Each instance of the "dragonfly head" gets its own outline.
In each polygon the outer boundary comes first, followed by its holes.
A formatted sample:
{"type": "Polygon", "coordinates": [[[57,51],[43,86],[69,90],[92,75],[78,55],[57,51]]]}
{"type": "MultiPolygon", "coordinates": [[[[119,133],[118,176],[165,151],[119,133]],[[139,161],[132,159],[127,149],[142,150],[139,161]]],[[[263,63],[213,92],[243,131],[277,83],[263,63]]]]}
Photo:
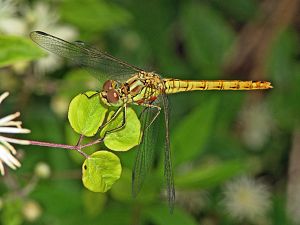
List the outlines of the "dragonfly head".
{"type": "Polygon", "coordinates": [[[104,103],[109,106],[120,106],[122,105],[122,101],[120,97],[120,93],[117,82],[113,80],[108,80],[103,84],[103,88],[101,93],[100,94],[104,103]]]}

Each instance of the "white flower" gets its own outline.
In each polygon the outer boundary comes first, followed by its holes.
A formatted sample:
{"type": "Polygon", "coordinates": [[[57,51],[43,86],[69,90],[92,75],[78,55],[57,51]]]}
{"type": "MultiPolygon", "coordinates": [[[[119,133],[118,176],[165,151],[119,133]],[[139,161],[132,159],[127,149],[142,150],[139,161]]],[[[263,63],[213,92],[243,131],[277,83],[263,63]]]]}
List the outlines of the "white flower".
{"type": "Polygon", "coordinates": [[[46,179],[47,177],[48,179],[51,174],[51,170],[48,164],[44,162],[39,162],[35,167],[35,173],[37,176],[37,177],[46,179]]]}
{"type": "Polygon", "coordinates": [[[0,0],[0,32],[2,32],[6,34],[13,34],[20,35],[24,33],[26,28],[26,26],[25,22],[21,18],[17,16],[17,5],[15,1],[11,0],[0,0]]]}
{"type": "Polygon", "coordinates": [[[36,221],[41,215],[42,213],[42,209],[40,205],[36,201],[32,200],[28,200],[24,205],[22,211],[24,216],[27,221],[32,222],[36,221]]]}
{"type": "Polygon", "coordinates": [[[268,139],[269,138],[272,126],[272,121],[270,113],[267,106],[263,104],[259,103],[256,103],[251,105],[247,104],[247,107],[242,111],[241,118],[244,128],[242,131],[242,138],[245,143],[250,149],[254,150],[258,150],[262,148],[268,139]]]}
{"type": "MultiPolygon", "coordinates": [[[[16,152],[15,148],[9,143],[12,143],[24,145],[29,145],[30,143],[29,141],[21,140],[3,136],[1,135],[5,134],[26,133],[30,133],[30,130],[22,128],[21,126],[22,122],[20,121],[15,121],[13,120],[20,116],[20,112],[16,112],[16,113],[0,118],[0,171],[3,176],[5,172],[3,163],[10,167],[10,168],[15,169],[21,166],[20,162],[13,156],[17,153],[16,152]]],[[[6,92],[1,95],[0,96],[0,105],[2,102],[9,94],[10,93],[6,92]]]]}
{"type": "MultiPolygon", "coordinates": [[[[77,35],[77,31],[72,27],[67,25],[63,25],[59,23],[59,14],[58,16],[57,11],[44,2],[36,2],[31,6],[25,5],[24,3],[13,0],[0,0],[0,32],[7,34],[23,36],[28,37],[29,33],[34,30],[41,30],[67,40],[74,40],[77,35]]],[[[50,54],[42,59],[37,61],[35,70],[36,69],[38,73],[43,73],[57,69],[61,65],[62,59],[52,54],[50,54]]]]}
{"type": "MultiPolygon", "coordinates": [[[[63,25],[59,24],[59,16],[56,10],[54,10],[48,5],[44,2],[36,2],[32,8],[27,8],[24,13],[27,23],[31,25],[28,30],[26,35],[33,30],[40,30],[51,34],[67,40],[74,40],[77,35],[77,31],[72,27],[67,25],[63,25]]],[[[53,54],[49,53],[47,56],[37,61],[36,68],[38,71],[36,72],[43,73],[52,71],[60,67],[63,60],[59,57],[53,54]]]]}
{"type": "Polygon", "coordinates": [[[264,219],[269,210],[271,205],[270,194],[266,185],[255,180],[247,177],[242,177],[240,178],[228,183],[225,188],[224,195],[223,203],[226,210],[233,219],[242,220],[246,220],[254,222],[264,219]]]}

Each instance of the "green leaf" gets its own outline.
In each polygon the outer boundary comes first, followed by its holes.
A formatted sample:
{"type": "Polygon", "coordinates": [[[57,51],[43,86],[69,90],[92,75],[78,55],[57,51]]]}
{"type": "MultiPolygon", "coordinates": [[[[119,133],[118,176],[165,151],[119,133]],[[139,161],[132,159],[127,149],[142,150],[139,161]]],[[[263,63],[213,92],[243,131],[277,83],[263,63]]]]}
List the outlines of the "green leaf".
{"type": "Polygon", "coordinates": [[[129,13],[125,9],[121,8],[114,4],[99,0],[78,0],[74,1],[69,0],[63,1],[62,5],[62,9],[61,11],[63,19],[75,25],[81,29],[87,31],[94,32],[106,30],[118,26],[123,25],[128,23],[131,17],[129,13]]]}
{"type": "Polygon", "coordinates": [[[222,13],[228,15],[228,14],[238,21],[241,22],[246,22],[254,16],[259,11],[258,8],[259,4],[257,1],[241,0],[229,0],[225,1],[213,0],[214,4],[223,11],[222,12],[222,13]]]}
{"type": "Polygon", "coordinates": [[[176,176],[176,187],[183,188],[193,188],[191,189],[200,188],[208,188],[213,187],[220,184],[230,178],[246,171],[249,169],[249,165],[246,161],[240,160],[233,160],[217,164],[211,164],[204,167],[198,168],[194,168],[192,171],[176,176]]]}
{"type": "Polygon", "coordinates": [[[269,216],[269,218],[272,218],[272,224],[275,225],[279,225],[283,224],[287,225],[291,225],[296,224],[292,222],[292,220],[291,215],[287,212],[286,208],[288,203],[286,201],[286,194],[281,192],[276,192],[276,193],[273,198],[273,207],[269,216]]]}
{"type": "MultiPolygon", "coordinates": [[[[139,144],[140,139],[141,135],[141,125],[139,120],[134,110],[133,109],[128,107],[127,109],[126,118],[126,123],[125,127],[121,129],[107,134],[104,140],[104,143],[109,149],[117,151],[126,151],[130,149],[139,144]]],[[[112,130],[121,126],[123,122],[123,112],[120,112],[117,117],[103,128],[100,135],[103,137],[104,133],[108,131],[112,130]]],[[[113,115],[114,112],[111,112],[109,118],[113,115]]]]}
{"type": "Polygon", "coordinates": [[[181,157],[176,157],[174,163],[178,165],[179,164],[195,158],[197,156],[202,152],[206,143],[208,139],[211,134],[212,127],[218,107],[218,97],[208,99],[205,105],[200,106],[194,110],[181,121],[179,123],[172,134],[171,141],[171,147],[175,153],[181,157]]]}
{"type": "Polygon", "coordinates": [[[132,12],[134,18],[140,18],[134,21],[135,28],[142,38],[139,49],[140,52],[144,47],[147,51],[146,58],[143,62],[139,60],[141,66],[152,58],[156,61],[155,68],[159,68],[160,73],[165,74],[186,74],[187,72],[184,62],[180,57],[175,46],[177,46],[178,42],[177,38],[169,38],[174,36],[174,30],[169,28],[173,26],[175,19],[177,22],[178,6],[171,0],[161,1],[157,0],[145,1],[138,1],[129,1],[130,12],[132,12]]]}
{"type": "Polygon", "coordinates": [[[120,178],[121,172],[122,170],[119,158],[114,154],[110,152],[106,151],[98,151],[93,153],[90,157],[86,159],[82,166],[82,180],[85,187],[91,191],[96,192],[105,192],[110,189],[113,184],[120,178]]]}
{"type": "MultiPolygon", "coordinates": [[[[64,183],[58,183],[58,181],[54,182],[39,182],[39,183],[29,197],[33,197],[37,201],[43,206],[43,216],[50,218],[60,218],[59,222],[65,224],[70,224],[68,223],[63,223],[62,220],[67,220],[68,215],[71,215],[77,212],[82,210],[82,203],[80,197],[82,188],[78,187],[78,182],[77,181],[73,181],[67,185],[64,183]]],[[[56,173],[60,173],[64,170],[60,170],[56,173]]],[[[50,223],[55,225],[58,223],[50,223]]]]}
{"type": "Polygon", "coordinates": [[[68,116],[69,121],[72,127],[76,132],[85,136],[94,136],[105,119],[105,115],[107,111],[107,107],[104,106],[99,99],[98,93],[96,96],[89,98],[86,96],[91,96],[97,93],[90,91],[84,94],[80,94],[75,97],[71,102],[69,107],[68,116]]]}
{"type": "Polygon", "coordinates": [[[197,223],[193,217],[186,212],[180,209],[181,208],[176,208],[172,214],[170,214],[170,211],[168,207],[164,205],[159,205],[151,207],[151,209],[147,210],[147,216],[152,223],[150,224],[163,225],[169,224],[176,225],[196,225],[197,223]]]}
{"type": "Polygon", "coordinates": [[[23,37],[7,36],[0,36],[0,67],[6,66],[19,62],[23,61],[27,61],[40,58],[41,57],[45,55],[41,49],[34,45],[34,43],[28,39],[23,37]]]}
{"type": "Polygon", "coordinates": [[[204,4],[200,4],[194,1],[186,4],[182,9],[181,14],[181,20],[187,51],[187,56],[194,67],[207,77],[214,78],[221,75],[223,59],[233,43],[234,37],[234,33],[230,27],[218,12],[212,8],[204,4]]]}
{"type": "Polygon", "coordinates": [[[1,218],[1,224],[10,225],[20,225],[23,223],[23,219],[22,210],[23,202],[20,198],[10,197],[5,201],[4,208],[0,211],[2,211],[1,218]]]}

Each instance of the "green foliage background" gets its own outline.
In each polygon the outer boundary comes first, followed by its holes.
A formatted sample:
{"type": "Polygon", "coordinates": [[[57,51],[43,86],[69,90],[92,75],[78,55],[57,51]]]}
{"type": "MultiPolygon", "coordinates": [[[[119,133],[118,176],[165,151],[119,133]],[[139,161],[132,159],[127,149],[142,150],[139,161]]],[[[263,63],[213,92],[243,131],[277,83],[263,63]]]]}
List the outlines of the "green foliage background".
{"type": "MultiPolygon", "coordinates": [[[[118,153],[122,164],[122,174],[120,179],[107,194],[93,193],[85,189],[81,182],[81,165],[83,160],[78,153],[61,150],[32,146],[20,147],[22,167],[16,171],[7,171],[8,175],[0,180],[0,192],[3,199],[11,199],[6,196],[16,196],[1,209],[1,224],[13,225],[24,224],[49,224],[53,225],[68,224],[125,224],[185,225],[202,224],[241,224],[228,216],[221,203],[225,183],[236,177],[244,175],[261,179],[270,186],[272,194],[272,207],[267,217],[270,224],[290,224],[285,213],[287,176],[289,153],[292,147],[292,138],[299,127],[300,65],[298,58],[299,53],[298,32],[292,25],[273,35],[264,68],[265,73],[253,78],[245,74],[226,74],[224,67],[230,60],[236,42],[240,36],[241,28],[257,19],[259,12],[259,1],[249,0],[209,1],[186,1],[156,0],[149,1],[129,0],[125,1],[83,0],[40,1],[49,5],[59,17],[59,23],[71,26],[79,33],[75,39],[80,39],[136,66],[159,73],[163,76],[185,79],[259,79],[272,81],[274,89],[260,93],[248,92],[200,92],[186,93],[170,96],[171,110],[171,141],[177,198],[174,214],[170,215],[162,190],[164,182],[162,160],[158,159],[138,198],[134,200],[131,195],[131,171],[136,154],[135,150],[118,153]],[[27,184],[34,175],[35,165],[41,161],[48,163],[51,169],[51,178],[39,181],[27,198],[18,198],[18,191],[27,184]],[[43,214],[32,223],[22,216],[22,204],[31,198],[40,205],[43,214]],[[257,104],[267,109],[262,121],[261,111],[252,111],[257,104]],[[194,205],[189,204],[194,198],[195,192],[199,198],[194,205]],[[11,187],[7,181],[13,179],[17,186],[11,187]],[[258,133],[260,138],[255,138],[250,132],[258,133]],[[254,124],[255,129],[250,128],[254,124]]],[[[59,143],[76,144],[77,137],[68,125],[66,109],[71,99],[79,93],[92,89],[99,90],[102,85],[84,70],[65,63],[53,71],[42,72],[36,69],[36,60],[48,54],[33,44],[26,35],[20,36],[0,32],[0,91],[10,91],[10,97],[1,106],[1,116],[16,111],[20,111],[24,127],[32,130],[31,134],[22,136],[26,139],[37,140],[59,143]]],[[[31,7],[39,1],[20,1],[16,3],[31,7]]],[[[90,153],[104,147],[100,145],[89,148],[90,153]]],[[[46,27],[36,27],[31,28],[49,32],[46,27]]],[[[163,144],[161,135],[157,143],[163,144]]]]}

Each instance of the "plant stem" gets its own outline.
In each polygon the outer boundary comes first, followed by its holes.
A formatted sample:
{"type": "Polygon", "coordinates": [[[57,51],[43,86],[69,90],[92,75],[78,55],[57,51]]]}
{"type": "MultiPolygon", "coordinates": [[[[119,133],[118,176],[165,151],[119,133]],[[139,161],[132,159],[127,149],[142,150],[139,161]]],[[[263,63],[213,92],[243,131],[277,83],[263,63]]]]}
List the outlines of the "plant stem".
{"type": "Polygon", "coordinates": [[[99,138],[101,139],[98,139],[89,143],[85,144],[86,145],[81,145],[80,148],[83,148],[91,146],[95,144],[100,143],[105,139],[103,138],[99,138]]]}
{"type": "Polygon", "coordinates": [[[47,142],[35,141],[29,140],[30,144],[33,145],[41,146],[45,147],[60,148],[71,150],[75,150],[77,151],[86,158],[90,157],[80,149],[87,147],[88,147],[95,144],[99,143],[103,141],[103,138],[101,138],[84,145],[72,145],[60,144],[47,142]]]}
{"type": "Polygon", "coordinates": [[[80,146],[76,146],[63,144],[52,143],[48,142],[34,141],[29,140],[30,144],[33,145],[43,146],[46,147],[61,148],[67,149],[74,150],[80,149],[80,146]]]}

